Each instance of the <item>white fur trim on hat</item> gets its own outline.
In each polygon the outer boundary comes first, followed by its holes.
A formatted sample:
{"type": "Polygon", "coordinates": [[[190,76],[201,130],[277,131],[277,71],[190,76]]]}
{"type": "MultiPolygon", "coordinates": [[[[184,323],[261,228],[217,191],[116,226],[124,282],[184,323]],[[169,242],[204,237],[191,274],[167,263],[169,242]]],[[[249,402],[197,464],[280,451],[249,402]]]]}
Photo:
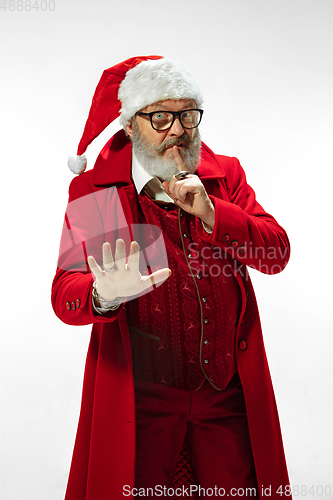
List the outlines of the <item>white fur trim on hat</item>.
{"type": "Polygon", "coordinates": [[[144,61],[128,71],[119,88],[118,97],[121,102],[120,121],[124,129],[128,124],[130,119],[134,116],[136,112],[149,105],[157,102],[170,99],[174,100],[185,99],[193,99],[198,107],[202,106],[203,100],[203,96],[197,83],[186,67],[180,62],[165,58],[157,60],[150,60],[144,61]]]}

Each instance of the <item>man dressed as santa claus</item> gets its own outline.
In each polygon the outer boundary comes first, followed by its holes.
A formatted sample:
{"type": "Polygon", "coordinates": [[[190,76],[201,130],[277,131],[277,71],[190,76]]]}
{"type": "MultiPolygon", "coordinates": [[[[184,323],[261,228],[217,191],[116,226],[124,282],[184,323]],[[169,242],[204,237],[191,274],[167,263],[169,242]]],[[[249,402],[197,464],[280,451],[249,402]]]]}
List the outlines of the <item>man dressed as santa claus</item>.
{"type": "Polygon", "coordinates": [[[57,270],[52,287],[52,302],[55,313],[65,323],[73,325],[93,324],[85,371],[81,410],[65,500],[117,500],[139,496],[151,498],[219,498],[223,496],[279,499],[291,496],[276,405],[264,348],[255,296],[247,270],[249,266],[267,274],[275,274],[283,270],[289,260],[289,241],[284,229],[258,204],[238,159],[214,154],[201,140],[198,127],[203,117],[203,98],[197,83],[183,64],[157,56],[132,58],[104,71],[95,93],[76,157],[69,158],[70,168],[77,174],[70,186],[57,270]],[[90,143],[119,115],[123,129],[113,136],[103,148],[92,170],[84,172],[86,160],[82,155],[90,143]],[[181,485],[180,474],[188,466],[190,480],[181,485]]]}

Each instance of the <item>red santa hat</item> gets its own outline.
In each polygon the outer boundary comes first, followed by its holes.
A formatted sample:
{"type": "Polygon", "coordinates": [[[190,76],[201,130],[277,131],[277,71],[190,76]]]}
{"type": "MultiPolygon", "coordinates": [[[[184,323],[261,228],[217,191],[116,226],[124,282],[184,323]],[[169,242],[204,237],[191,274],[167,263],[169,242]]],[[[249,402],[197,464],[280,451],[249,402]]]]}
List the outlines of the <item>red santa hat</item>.
{"type": "Polygon", "coordinates": [[[69,168],[76,174],[84,172],[87,163],[86,158],[83,154],[91,142],[113,121],[120,115],[120,121],[124,129],[136,112],[150,104],[160,101],[170,99],[176,100],[183,99],[193,99],[198,107],[202,106],[203,98],[197,83],[184,65],[179,62],[159,56],[140,56],[131,58],[104,71],[95,91],[88,117],[77,151],[77,156],[70,157],[68,161],[69,168]]]}

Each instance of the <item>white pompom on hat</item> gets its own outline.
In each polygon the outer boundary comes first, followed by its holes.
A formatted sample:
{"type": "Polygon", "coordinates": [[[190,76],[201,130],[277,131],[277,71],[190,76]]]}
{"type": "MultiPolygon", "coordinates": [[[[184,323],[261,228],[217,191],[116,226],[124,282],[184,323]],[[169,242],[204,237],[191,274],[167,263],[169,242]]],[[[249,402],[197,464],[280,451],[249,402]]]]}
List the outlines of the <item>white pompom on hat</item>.
{"type": "Polygon", "coordinates": [[[87,163],[87,159],[85,155],[77,155],[73,156],[70,156],[68,160],[68,165],[71,171],[76,174],[80,175],[81,174],[85,171],[87,163]]]}
{"type": "Polygon", "coordinates": [[[131,118],[140,110],[150,104],[164,100],[194,99],[198,108],[202,105],[203,97],[197,83],[186,67],[180,62],[158,56],[137,56],[122,62],[104,71],[95,91],[86,124],[77,151],[77,156],[70,157],[68,161],[69,168],[76,174],[82,174],[86,167],[86,158],[83,154],[91,142],[113,121],[120,115],[121,124],[125,128],[131,118]]]}

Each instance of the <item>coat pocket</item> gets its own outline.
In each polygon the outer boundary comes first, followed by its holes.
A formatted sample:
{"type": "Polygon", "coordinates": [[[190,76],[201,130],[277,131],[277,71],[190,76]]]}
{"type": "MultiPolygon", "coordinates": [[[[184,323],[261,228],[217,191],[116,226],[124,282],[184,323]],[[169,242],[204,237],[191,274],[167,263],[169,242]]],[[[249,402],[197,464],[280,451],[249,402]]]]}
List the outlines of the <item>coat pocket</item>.
{"type": "Polygon", "coordinates": [[[129,327],[129,331],[132,333],[134,333],[153,340],[160,341],[161,339],[160,337],[153,335],[147,333],[130,326],[129,327]]]}

